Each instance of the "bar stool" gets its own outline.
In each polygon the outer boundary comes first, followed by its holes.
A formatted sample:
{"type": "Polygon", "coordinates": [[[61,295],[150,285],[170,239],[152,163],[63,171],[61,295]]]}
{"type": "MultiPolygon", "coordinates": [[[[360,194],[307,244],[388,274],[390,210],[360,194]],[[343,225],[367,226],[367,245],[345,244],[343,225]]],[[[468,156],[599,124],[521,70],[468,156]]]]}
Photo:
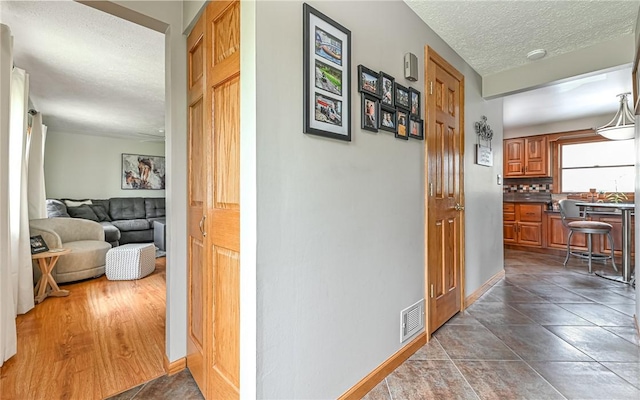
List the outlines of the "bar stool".
{"type": "Polygon", "coordinates": [[[613,268],[618,272],[614,258],[614,243],[611,233],[612,229],[612,225],[607,223],[596,221],[587,221],[584,214],[580,211],[580,207],[575,204],[580,201],[565,199],[559,201],[560,211],[563,225],[569,229],[567,241],[567,254],[563,264],[565,267],[571,255],[582,258],[588,259],[589,273],[592,273],[592,259],[604,261],[611,258],[613,268]],[[607,235],[611,248],[611,252],[610,256],[592,253],[592,234],[607,235]],[[571,251],[571,238],[574,233],[583,233],[587,235],[587,244],[588,250],[587,254],[571,251]]]}

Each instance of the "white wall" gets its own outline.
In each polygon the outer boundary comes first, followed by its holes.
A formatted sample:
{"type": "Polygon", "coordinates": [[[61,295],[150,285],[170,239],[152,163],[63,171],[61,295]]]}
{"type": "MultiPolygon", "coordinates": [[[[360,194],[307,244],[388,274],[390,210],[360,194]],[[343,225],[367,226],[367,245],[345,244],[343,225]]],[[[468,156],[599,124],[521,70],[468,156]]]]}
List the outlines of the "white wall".
{"type": "Polygon", "coordinates": [[[586,117],[582,118],[565,120],[542,124],[511,128],[504,128],[504,137],[505,139],[560,132],[564,132],[594,128],[607,124],[614,115],[610,113],[606,114],[586,117]]]}
{"type": "MultiPolygon", "coordinates": [[[[354,81],[352,85],[352,142],[348,143],[303,134],[302,1],[257,2],[257,86],[258,284],[258,398],[336,398],[403,346],[399,343],[399,311],[424,297],[424,141],[401,141],[386,132],[372,133],[360,130],[360,98],[354,81]]],[[[502,170],[502,102],[481,99],[481,78],[401,1],[380,2],[314,2],[310,4],[352,31],[352,80],[359,64],[391,74],[402,84],[418,88],[424,94],[424,47],[427,43],[465,75],[465,153],[467,291],[468,295],[503,268],[502,231],[502,192],[495,179],[502,170]],[[486,114],[494,131],[494,168],[473,165],[475,135],[473,124],[486,114]],[[402,77],[403,54],[410,51],[419,57],[420,80],[411,84],[402,77]]]]}
{"type": "Polygon", "coordinates": [[[73,198],[78,199],[87,198],[136,197],[165,197],[165,190],[121,190],[122,165],[121,154],[125,153],[147,155],[164,156],[164,142],[142,142],[138,140],[133,140],[49,131],[47,135],[45,151],[45,177],[46,193],[48,198],[73,198]]]}

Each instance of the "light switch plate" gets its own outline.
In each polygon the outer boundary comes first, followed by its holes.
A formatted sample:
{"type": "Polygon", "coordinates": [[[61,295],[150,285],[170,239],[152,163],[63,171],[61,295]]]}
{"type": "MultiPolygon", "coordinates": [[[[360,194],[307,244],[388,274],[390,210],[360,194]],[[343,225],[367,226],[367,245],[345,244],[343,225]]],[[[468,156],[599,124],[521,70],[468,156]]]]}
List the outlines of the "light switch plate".
{"type": "Polygon", "coordinates": [[[502,185],[503,183],[502,177],[501,174],[498,174],[497,177],[497,183],[498,185],[502,185]]]}

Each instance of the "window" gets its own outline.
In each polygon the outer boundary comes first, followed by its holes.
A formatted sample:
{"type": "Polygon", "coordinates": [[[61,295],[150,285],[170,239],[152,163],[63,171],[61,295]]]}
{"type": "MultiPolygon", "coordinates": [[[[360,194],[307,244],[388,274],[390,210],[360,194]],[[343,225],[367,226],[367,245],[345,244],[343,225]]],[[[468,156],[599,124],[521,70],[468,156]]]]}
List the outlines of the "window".
{"type": "Polygon", "coordinates": [[[561,192],[588,192],[590,188],[595,188],[599,191],[612,192],[633,192],[635,177],[635,148],[634,139],[621,141],[609,141],[563,144],[559,146],[561,164],[560,168],[561,178],[561,192]]]}

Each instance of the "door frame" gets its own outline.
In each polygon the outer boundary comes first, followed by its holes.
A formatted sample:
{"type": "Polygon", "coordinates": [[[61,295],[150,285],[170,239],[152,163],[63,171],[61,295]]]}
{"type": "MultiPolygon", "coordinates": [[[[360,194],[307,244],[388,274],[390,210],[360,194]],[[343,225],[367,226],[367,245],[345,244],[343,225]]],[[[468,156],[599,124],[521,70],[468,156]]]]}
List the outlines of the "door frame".
{"type": "MultiPolygon", "coordinates": [[[[424,174],[424,250],[425,310],[425,328],[427,335],[427,342],[431,339],[430,314],[431,299],[430,292],[430,283],[428,259],[429,253],[428,241],[429,237],[429,210],[428,206],[429,200],[428,149],[429,119],[433,117],[429,114],[427,106],[433,95],[430,87],[435,78],[429,74],[429,66],[433,63],[439,65],[460,82],[460,109],[459,113],[460,137],[460,161],[459,165],[460,177],[460,204],[465,205],[464,182],[465,127],[464,110],[465,106],[464,76],[454,67],[430,47],[425,45],[424,70],[425,115],[424,174]]],[[[460,236],[460,313],[466,309],[465,298],[465,213],[461,212],[459,220],[460,224],[459,228],[460,236]]]]}

